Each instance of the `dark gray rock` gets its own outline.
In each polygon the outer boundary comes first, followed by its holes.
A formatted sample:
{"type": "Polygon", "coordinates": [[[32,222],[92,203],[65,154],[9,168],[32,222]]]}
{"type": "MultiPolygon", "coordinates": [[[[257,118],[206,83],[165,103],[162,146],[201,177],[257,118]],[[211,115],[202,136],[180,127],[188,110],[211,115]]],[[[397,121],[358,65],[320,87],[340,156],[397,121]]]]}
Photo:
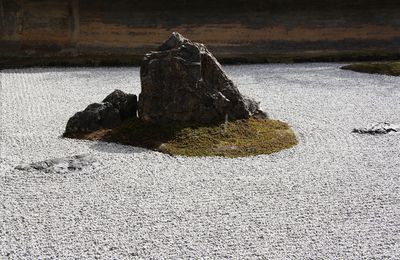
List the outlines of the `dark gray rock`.
{"type": "Polygon", "coordinates": [[[116,90],[109,95],[103,100],[103,104],[107,102],[112,104],[114,108],[118,109],[120,113],[121,120],[125,120],[131,118],[137,118],[137,96],[132,94],[128,94],[120,90],[116,90]]]}
{"type": "Polygon", "coordinates": [[[121,122],[127,119],[133,119],[137,118],[137,96],[132,94],[127,94],[120,90],[115,90],[104,99],[102,103],[95,103],[91,104],[83,111],[77,113],[68,120],[65,132],[65,134],[80,132],[92,132],[104,128],[114,128],[121,124],[121,122]]]}
{"type": "Polygon", "coordinates": [[[98,130],[102,128],[112,128],[117,126],[121,124],[121,119],[119,110],[110,103],[106,102],[107,103],[94,103],[89,105],[84,111],[78,112],[72,117],[68,120],[65,132],[66,134],[70,133],[79,132],[90,132],[98,130]]]}
{"type": "Polygon", "coordinates": [[[76,155],[74,156],[59,158],[51,159],[43,161],[31,163],[32,164],[22,164],[16,167],[17,170],[26,171],[34,171],[32,170],[40,171],[48,173],[64,173],[76,171],[81,171],[87,169],[91,170],[96,167],[97,164],[95,159],[88,155],[76,155]]]}
{"type": "Polygon", "coordinates": [[[393,132],[400,132],[400,126],[398,125],[394,125],[386,122],[382,122],[377,124],[362,128],[357,128],[353,129],[354,134],[355,133],[364,134],[369,134],[373,135],[380,134],[385,134],[393,132]]]}
{"type": "Polygon", "coordinates": [[[231,120],[248,118],[259,110],[258,103],[241,95],[234,83],[229,79],[216,59],[203,44],[194,43],[177,33],[173,33],[169,39],[161,45],[159,51],[147,53],[143,60],[140,73],[141,77],[142,91],[139,97],[138,113],[141,120],[148,122],[157,123],[180,122],[189,122],[208,123],[224,121],[226,116],[231,120]]]}

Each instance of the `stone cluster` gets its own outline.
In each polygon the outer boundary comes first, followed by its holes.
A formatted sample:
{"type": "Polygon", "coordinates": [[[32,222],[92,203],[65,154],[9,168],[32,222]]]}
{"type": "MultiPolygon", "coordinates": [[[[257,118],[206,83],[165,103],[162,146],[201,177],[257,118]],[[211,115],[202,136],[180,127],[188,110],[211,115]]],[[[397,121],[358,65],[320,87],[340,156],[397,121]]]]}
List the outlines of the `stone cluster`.
{"type": "Polygon", "coordinates": [[[252,116],[259,118],[266,118],[266,114],[259,110],[259,104],[252,99],[242,95],[234,83],[229,79],[216,59],[203,44],[192,42],[178,33],[173,33],[158,49],[145,55],[140,72],[142,90],[139,96],[139,102],[135,95],[126,94],[118,89],[105,98],[102,103],[95,103],[90,105],[83,111],[77,113],[67,122],[66,133],[81,132],[89,132],[104,128],[112,128],[118,126],[123,121],[130,118],[136,118],[137,113],[140,120],[151,123],[160,124],[175,122],[190,122],[206,124],[221,122],[225,120],[247,119],[252,116]]]}

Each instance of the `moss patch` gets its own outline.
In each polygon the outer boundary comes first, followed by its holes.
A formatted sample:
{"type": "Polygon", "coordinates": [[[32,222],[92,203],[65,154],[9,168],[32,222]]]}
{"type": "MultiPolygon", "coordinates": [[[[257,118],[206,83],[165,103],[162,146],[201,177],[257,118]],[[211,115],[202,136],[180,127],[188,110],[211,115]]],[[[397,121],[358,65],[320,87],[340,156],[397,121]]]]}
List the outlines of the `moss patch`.
{"type": "Polygon", "coordinates": [[[247,120],[239,120],[222,124],[202,126],[193,124],[179,124],[157,125],[145,123],[138,120],[126,121],[120,127],[113,129],[106,129],[100,130],[90,133],[78,133],[65,135],[66,137],[119,143],[147,148],[173,155],[194,156],[209,156],[240,157],[264,154],[268,154],[292,147],[298,143],[294,133],[288,124],[275,120],[265,120],[252,118],[247,120]]]}
{"type": "Polygon", "coordinates": [[[353,64],[342,67],[342,69],[355,71],[358,72],[374,74],[379,74],[395,76],[400,76],[400,62],[377,62],[373,63],[361,63],[353,64]]]}

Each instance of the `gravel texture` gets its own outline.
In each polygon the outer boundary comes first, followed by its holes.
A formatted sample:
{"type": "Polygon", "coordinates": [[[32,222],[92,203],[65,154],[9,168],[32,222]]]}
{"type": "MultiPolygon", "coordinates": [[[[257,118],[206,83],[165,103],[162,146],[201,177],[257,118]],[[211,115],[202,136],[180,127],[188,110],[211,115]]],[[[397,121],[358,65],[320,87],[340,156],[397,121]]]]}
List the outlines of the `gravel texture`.
{"type": "Polygon", "coordinates": [[[285,121],[292,125],[299,138],[299,146],[271,155],[235,159],[174,157],[139,148],[61,138],[66,122],[74,113],[103,98],[115,89],[137,94],[140,90],[139,68],[65,68],[10,70],[1,71],[0,124],[0,255],[13,259],[74,258],[183,258],[214,257],[284,259],[320,258],[325,259],[400,258],[400,133],[376,136],[354,134],[351,129],[383,121],[396,124],[400,123],[400,77],[361,74],[338,69],[342,64],[300,64],[296,65],[251,65],[226,67],[227,73],[239,86],[240,91],[261,101],[261,106],[271,117],[285,121]],[[78,155],[87,155],[97,161],[88,170],[58,171],[26,170],[17,166],[61,158],[73,158],[78,155]]]}

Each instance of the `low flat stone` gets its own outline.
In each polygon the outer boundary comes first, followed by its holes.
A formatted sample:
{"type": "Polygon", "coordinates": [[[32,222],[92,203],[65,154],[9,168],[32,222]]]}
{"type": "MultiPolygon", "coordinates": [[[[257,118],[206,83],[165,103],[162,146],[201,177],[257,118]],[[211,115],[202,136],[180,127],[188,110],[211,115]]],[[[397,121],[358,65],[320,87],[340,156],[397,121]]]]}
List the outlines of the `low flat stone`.
{"type": "Polygon", "coordinates": [[[355,133],[364,134],[378,135],[376,134],[385,134],[393,132],[400,132],[400,125],[396,125],[385,122],[381,122],[376,124],[368,126],[369,127],[357,128],[353,129],[354,134],[355,133]]]}
{"type": "Polygon", "coordinates": [[[48,173],[64,173],[76,171],[81,171],[87,169],[87,168],[92,169],[96,166],[96,160],[92,157],[88,155],[77,155],[68,157],[60,158],[56,158],[42,161],[29,164],[21,164],[16,167],[17,170],[26,171],[34,171],[32,170],[40,171],[48,173]]]}

